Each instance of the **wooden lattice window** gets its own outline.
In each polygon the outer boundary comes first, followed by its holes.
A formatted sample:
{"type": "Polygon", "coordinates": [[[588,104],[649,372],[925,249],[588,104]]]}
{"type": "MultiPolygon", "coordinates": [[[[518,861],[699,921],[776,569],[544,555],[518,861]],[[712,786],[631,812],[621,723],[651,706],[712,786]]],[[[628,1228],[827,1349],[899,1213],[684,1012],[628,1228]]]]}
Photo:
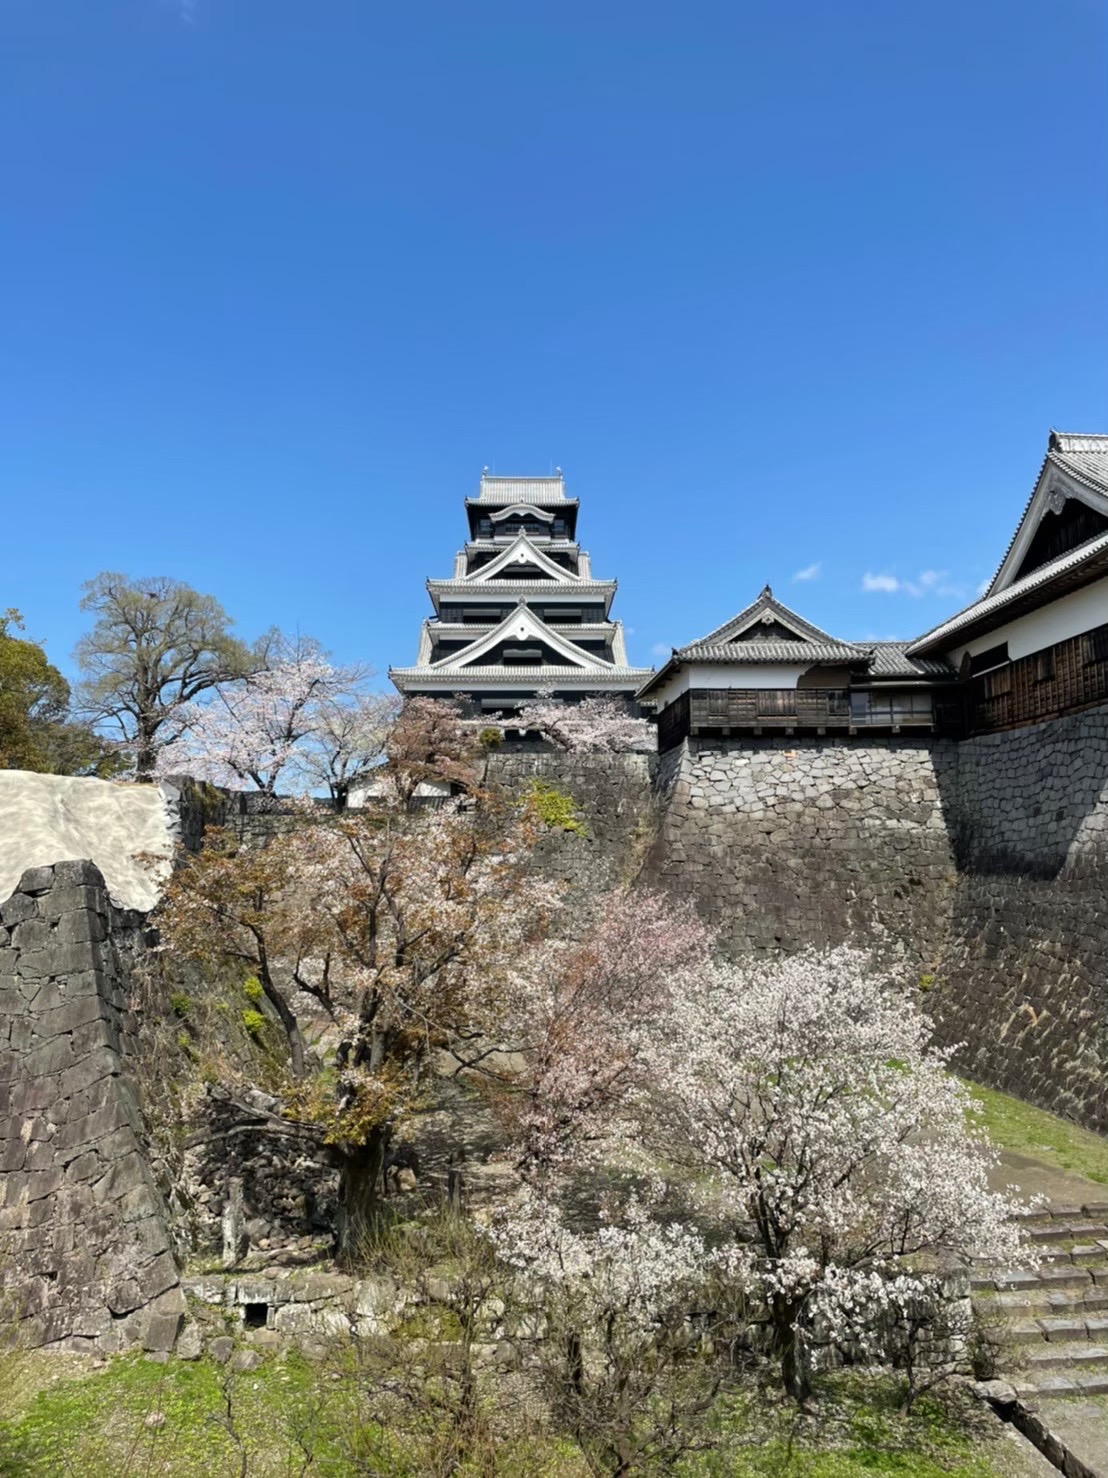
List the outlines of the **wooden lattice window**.
{"type": "Polygon", "coordinates": [[[988,672],[982,676],[983,695],[987,699],[996,699],[1007,695],[1011,692],[1012,684],[1011,666],[1007,665],[988,672]]]}
{"type": "Polygon", "coordinates": [[[1087,664],[1108,661],[1108,625],[1104,625],[1085,634],[1083,638],[1083,650],[1084,660],[1087,664]]]}

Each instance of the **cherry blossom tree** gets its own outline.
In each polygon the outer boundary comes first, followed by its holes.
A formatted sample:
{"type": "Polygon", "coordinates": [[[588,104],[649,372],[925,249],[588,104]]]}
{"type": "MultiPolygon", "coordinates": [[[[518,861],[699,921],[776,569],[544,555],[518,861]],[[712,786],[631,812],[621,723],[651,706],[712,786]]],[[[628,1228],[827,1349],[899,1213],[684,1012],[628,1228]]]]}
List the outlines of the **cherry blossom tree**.
{"type": "Polygon", "coordinates": [[[301,792],[324,782],[345,800],[353,776],[371,768],[382,752],[387,730],[381,722],[385,711],[363,692],[370,670],[360,666],[334,666],[316,642],[309,638],[289,638],[274,632],[268,640],[267,665],[236,682],[220,684],[205,700],[184,705],[177,715],[183,731],[178,740],[158,754],[158,773],[187,773],[197,778],[234,788],[249,784],[272,799],[280,779],[301,792]]]}
{"type": "Polygon", "coordinates": [[[542,1331],[535,1341],[535,1357],[553,1409],[586,1453],[591,1471],[619,1477],[659,1465],[668,1470],[704,1438],[698,1420],[708,1412],[721,1385],[722,1366],[710,1338],[718,1329],[689,1323],[692,1309],[711,1309],[735,1327],[716,1273],[720,1261],[694,1227],[664,1218],[665,1185],[657,1183],[601,1209],[598,1227],[573,1229],[557,1206],[527,1188],[493,1225],[490,1234],[502,1260],[517,1276],[509,1297],[531,1313],[531,1326],[542,1331]]]}
{"type": "Polygon", "coordinates": [[[348,668],[349,680],[337,682],[336,689],[316,699],[313,725],[296,753],[296,768],[299,780],[307,789],[327,788],[336,812],[346,810],[353,788],[373,778],[380,771],[386,747],[400,711],[400,697],[391,694],[359,691],[356,677],[348,668]]]}
{"type": "Polygon", "coordinates": [[[605,695],[591,695],[576,703],[567,703],[554,697],[550,690],[541,690],[533,701],[523,706],[511,721],[511,727],[540,733],[561,749],[574,753],[607,752],[611,753],[653,749],[655,740],[652,727],[646,720],[632,715],[623,700],[605,695]]]}
{"type": "MultiPolygon", "coordinates": [[[[431,1055],[481,1035],[556,903],[557,889],[527,867],[540,823],[528,807],[496,792],[473,790],[463,806],[412,812],[402,801],[314,822],[273,837],[264,848],[242,847],[226,834],[215,836],[170,879],[160,923],[167,948],[215,968],[228,963],[254,974],[287,1039],[287,1115],[311,1127],[333,1153],[342,1173],[341,1253],[352,1256],[374,1213],[390,1126],[413,1107],[431,1055]],[[312,1017],[319,1046],[311,1053],[305,1046],[305,1017],[312,1017]]],[[[414,781],[400,757],[387,761],[396,796],[411,796],[414,781]]],[[[417,772],[427,776],[425,752],[416,744],[417,772]]]]}
{"type": "Polygon", "coordinates": [[[987,1175],[996,1157],[967,1120],[972,1103],[967,1091],[947,1070],[948,1054],[932,1044],[932,1026],[906,991],[881,974],[865,954],[842,949],[781,960],[716,966],[686,984],[669,1015],[658,1024],[650,1054],[655,1078],[642,1101],[644,1139],[705,1177],[716,1205],[750,1234],[736,1249],[736,1277],[767,1307],[784,1386],[799,1401],[809,1394],[809,1354],[816,1340],[863,1339],[884,1307],[934,1292],[920,1260],[947,1255],[1015,1260],[1021,1245],[1008,1196],[989,1190],[987,1175]]]}
{"type": "Polygon", "coordinates": [[[686,975],[706,967],[712,935],[689,904],[652,891],[623,889],[599,899],[595,923],[582,940],[547,939],[514,976],[514,992],[501,998],[500,1040],[510,1043],[521,1065],[514,1073],[500,1072],[498,1106],[515,1139],[521,1167],[532,1180],[545,1183],[602,1141],[633,1091],[644,1084],[645,1053],[653,1027],[667,1016],[686,975]]]}

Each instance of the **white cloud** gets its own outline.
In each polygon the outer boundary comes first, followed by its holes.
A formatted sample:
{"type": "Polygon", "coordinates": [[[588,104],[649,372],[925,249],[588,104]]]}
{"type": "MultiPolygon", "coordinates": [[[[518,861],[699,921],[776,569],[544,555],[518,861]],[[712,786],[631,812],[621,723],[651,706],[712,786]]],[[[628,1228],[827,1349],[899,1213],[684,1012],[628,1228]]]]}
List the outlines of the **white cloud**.
{"type": "Polygon", "coordinates": [[[962,598],[965,592],[963,587],[949,582],[948,571],[925,569],[912,579],[902,579],[892,574],[865,572],[862,582],[862,589],[867,592],[904,593],[916,599],[931,595],[955,599],[962,598]]]}
{"type": "Polygon", "coordinates": [[[896,593],[901,587],[901,582],[894,576],[886,574],[874,574],[868,571],[863,575],[862,584],[862,589],[867,592],[877,592],[896,593]]]}
{"type": "Polygon", "coordinates": [[[657,658],[668,658],[672,653],[672,646],[661,642],[653,644],[651,651],[651,655],[657,658]]]}
{"type": "Polygon", "coordinates": [[[814,580],[818,578],[821,571],[821,562],[817,561],[794,573],[792,577],[793,582],[805,582],[814,580]]]}

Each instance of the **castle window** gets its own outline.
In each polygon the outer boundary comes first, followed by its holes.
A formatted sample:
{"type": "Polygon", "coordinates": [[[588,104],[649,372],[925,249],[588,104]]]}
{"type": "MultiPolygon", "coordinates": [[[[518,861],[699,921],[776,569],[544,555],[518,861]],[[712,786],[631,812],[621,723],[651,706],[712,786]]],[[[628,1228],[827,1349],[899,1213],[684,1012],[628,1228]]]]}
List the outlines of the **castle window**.
{"type": "Polygon", "coordinates": [[[1055,677],[1055,654],[1052,647],[1032,655],[1034,682],[1041,683],[1053,681],[1055,677]]]}
{"type": "Polygon", "coordinates": [[[1084,660],[1086,664],[1108,661],[1108,624],[1097,628],[1085,634],[1083,638],[1084,660]]]}
{"type": "Polygon", "coordinates": [[[1008,663],[1009,658],[1007,641],[978,653],[970,658],[970,675],[976,677],[991,671],[1008,663]]]}
{"type": "Polygon", "coordinates": [[[997,668],[983,675],[983,690],[985,699],[994,699],[1008,695],[1011,691],[1011,669],[1009,665],[997,668]]]}

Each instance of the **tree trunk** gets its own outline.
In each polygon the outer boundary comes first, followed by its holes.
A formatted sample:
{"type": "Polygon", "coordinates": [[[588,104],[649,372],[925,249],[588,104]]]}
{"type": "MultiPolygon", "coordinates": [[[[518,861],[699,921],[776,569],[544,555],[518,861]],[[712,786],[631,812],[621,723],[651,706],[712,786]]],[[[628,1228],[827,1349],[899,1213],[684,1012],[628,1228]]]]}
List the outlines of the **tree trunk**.
{"type": "Polygon", "coordinates": [[[806,1362],[803,1357],[802,1342],[795,1327],[801,1308],[800,1302],[780,1296],[770,1298],[770,1310],[773,1327],[773,1348],[780,1365],[783,1386],[787,1394],[799,1404],[805,1403],[811,1395],[811,1386],[806,1362]]]}
{"type": "Polygon", "coordinates": [[[365,1145],[346,1147],[340,1154],[339,1205],[337,1223],[337,1261],[348,1268],[356,1265],[375,1224],[381,1196],[382,1172],[386,1141],[386,1132],[383,1127],[372,1131],[365,1145]]]}
{"type": "Polygon", "coordinates": [[[155,738],[158,726],[140,717],[137,723],[135,736],[136,744],[136,778],[140,781],[149,781],[153,779],[157,758],[157,748],[155,738]]]}

